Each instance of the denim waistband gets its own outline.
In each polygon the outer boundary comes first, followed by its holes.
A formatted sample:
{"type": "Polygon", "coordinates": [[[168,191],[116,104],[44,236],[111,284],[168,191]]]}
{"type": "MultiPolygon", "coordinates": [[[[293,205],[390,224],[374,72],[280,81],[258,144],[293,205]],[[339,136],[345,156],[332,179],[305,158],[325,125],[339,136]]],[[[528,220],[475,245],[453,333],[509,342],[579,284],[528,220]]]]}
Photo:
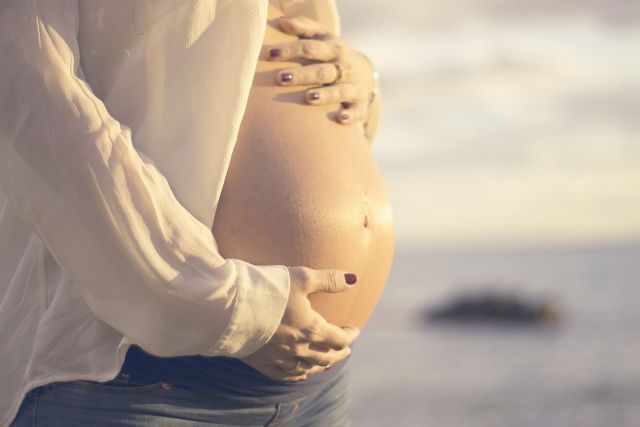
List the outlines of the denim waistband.
{"type": "Polygon", "coordinates": [[[287,382],[274,380],[262,374],[238,359],[223,357],[193,356],[167,357],[158,357],[145,352],[140,347],[133,345],[128,350],[121,373],[128,375],[132,380],[146,382],[166,382],[241,405],[248,404],[267,404],[293,400],[309,396],[319,391],[345,368],[348,358],[336,363],[328,370],[309,376],[306,380],[297,382],[287,382]]]}

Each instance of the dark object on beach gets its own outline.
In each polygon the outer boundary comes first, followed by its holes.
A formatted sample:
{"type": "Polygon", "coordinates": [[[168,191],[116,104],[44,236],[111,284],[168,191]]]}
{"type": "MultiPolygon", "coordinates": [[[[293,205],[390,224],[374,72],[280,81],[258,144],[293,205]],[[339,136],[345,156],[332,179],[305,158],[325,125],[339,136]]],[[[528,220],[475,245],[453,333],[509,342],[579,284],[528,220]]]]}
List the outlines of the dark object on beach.
{"type": "Polygon", "coordinates": [[[558,322],[560,317],[559,310],[555,304],[549,301],[529,299],[512,293],[504,292],[488,292],[480,294],[461,295],[438,307],[427,311],[426,315],[428,320],[438,322],[495,323],[534,325],[554,325],[558,322]]]}

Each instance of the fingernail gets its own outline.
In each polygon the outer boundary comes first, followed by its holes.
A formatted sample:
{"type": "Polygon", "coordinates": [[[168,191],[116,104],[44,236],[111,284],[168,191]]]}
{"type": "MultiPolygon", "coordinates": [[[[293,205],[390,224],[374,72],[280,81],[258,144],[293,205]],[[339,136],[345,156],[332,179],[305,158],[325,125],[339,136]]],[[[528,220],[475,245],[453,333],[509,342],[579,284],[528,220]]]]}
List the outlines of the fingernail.
{"type": "Polygon", "coordinates": [[[282,73],[280,77],[281,81],[284,82],[288,82],[292,81],[293,77],[292,73],[282,73]]]}
{"type": "Polygon", "coordinates": [[[353,103],[345,101],[344,101],[342,102],[341,103],[341,107],[345,109],[348,109],[352,107],[353,105],[353,103]]]}
{"type": "Polygon", "coordinates": [[[342,122],[349,120],[350,116],[348,113],[342,113],[340,116],[340,121],[344,121],[342,122]]]}
{"type": "Polygon", "coordinates": [[[320,98],[320,94],[317,92],[310,92],[309,95],[309,99],[312,100],[318,100],[320,98]]]}
{"type": "Polygon", "coordinates": [[[356,283],[357,281],[357,277],[355,274],[351,273],[345,273],[344,275],[346,283],[350,285],[352,285],[356,283]]]}
{"type": "Polygon", "coordinates": [[[271,58],[275,58],[279,56],[281,52],[281,50],[277,48],[273,48],[269,50],[269,57],[271,58]]]}

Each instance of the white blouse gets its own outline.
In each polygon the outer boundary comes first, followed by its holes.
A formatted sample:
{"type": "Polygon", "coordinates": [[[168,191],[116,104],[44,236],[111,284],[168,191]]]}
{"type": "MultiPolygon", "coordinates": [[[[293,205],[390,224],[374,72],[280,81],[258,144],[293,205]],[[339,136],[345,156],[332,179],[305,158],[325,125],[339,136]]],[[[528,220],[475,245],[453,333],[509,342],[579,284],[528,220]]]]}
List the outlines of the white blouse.
{"type": "MultiPolygon", "coordinates": [[[[80,379],[106,381],[118,374],[129,346],[134,342],[152,354],[166,356],[198,354],[245,357],[266,343],[279,325],[288,297],[289,275],[285,265],[253,265],[241,260],[222,258],[210,230],[248,97],[266,26],[268,2],[257,0],[22,0],[1,3],[0,14],[0,426],[7,426],[14,417],[26,392],[49,382],[80,379]]],[[[286,14],[304,14],[339,29],[334,0],[273,0],[286,14]]]]}

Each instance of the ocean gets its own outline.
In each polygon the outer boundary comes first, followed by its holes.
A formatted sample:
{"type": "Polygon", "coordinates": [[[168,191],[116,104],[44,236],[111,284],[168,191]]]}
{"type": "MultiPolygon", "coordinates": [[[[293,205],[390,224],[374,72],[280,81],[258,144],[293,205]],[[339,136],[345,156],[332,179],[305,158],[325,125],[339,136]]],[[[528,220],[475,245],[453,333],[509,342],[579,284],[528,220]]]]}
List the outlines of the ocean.
{"type": "Polygon", "coordinates": [[[640,245],[542,249],[483,249],[452,251],[398,247],[387,287],[374,314],[363,331],[352,356],[353,407],[352,416],[354,426],[539,427],[638,427],[640,421],[640,245]],[[477,290],[489,286],[509,290],[516,290],[526,295],[552,297],[561,309],[561,320],[556,327],[470,326],[425,323],[422,313],[460,291],[477,290]]]}
{"type": "Polygon", "coordinates": [[[531,2],[516,0],[346,0],[338,2],[345,41],[368,55],[379,70],[383,106],[380,130],[372,147],[392,200],[397,234],[397,249],[392,273],[379,306],[357,342],[352,358],[354,426],[521,427],[640,427],[640,120],[640,3],[636,0],[547,0],[531,2]],[[563,315],[557,328],[437,325],[424,322],[421,314],[461,290],[480,290],[488,285],[556,299],[563,315]],[[473,247],[485,249],[436,250],[435,247],[473,247]],[[599,246],[588,242],[632,242],[599,246]]]}

